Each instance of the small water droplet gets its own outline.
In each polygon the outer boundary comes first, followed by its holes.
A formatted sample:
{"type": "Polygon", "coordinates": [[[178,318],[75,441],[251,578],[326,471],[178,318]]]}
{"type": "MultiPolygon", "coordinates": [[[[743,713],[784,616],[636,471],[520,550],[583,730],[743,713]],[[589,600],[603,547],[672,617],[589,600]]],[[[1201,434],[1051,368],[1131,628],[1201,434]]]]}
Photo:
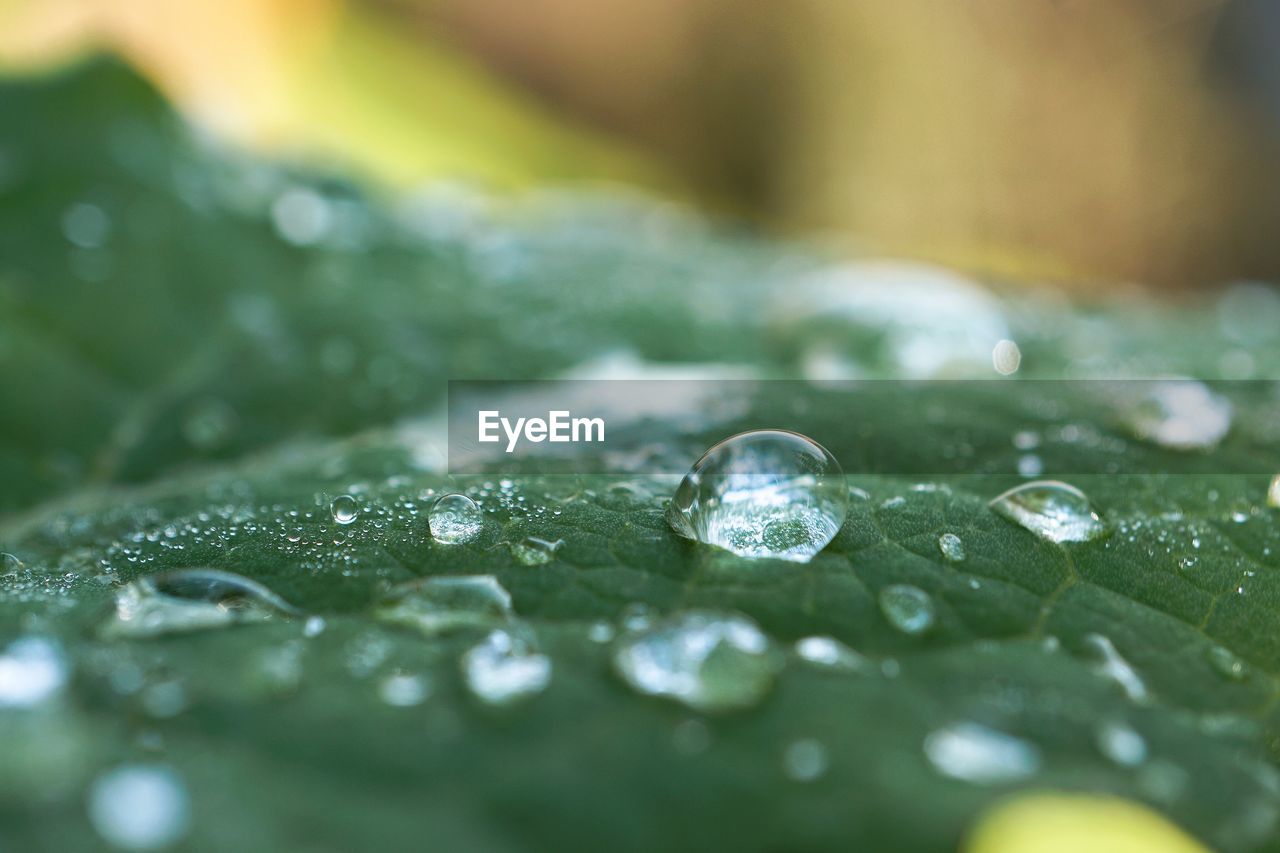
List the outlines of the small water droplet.
{"type": "Polygon", "coordinates": [[[1212,645],[1207,652],[1207,659],[1214,670],[1227,679],[1234,681],[1243,681],[1248,674],[1248,668],[1244,661],[1227,648],[1219,645],[1212,645]]]}
{"type": "Polygon", "coordinates": [[[1094,632],[1084,637],[1087,648],[1096,656],[1095,670],[1101,675],[1115,682],[1120,687],[1130,700],[1136,703],[1145,703],[1149,697],[1145,684],[1131,664],[1122,656],[1108,637],[1094,632]]]}
{"type": "Polygon", "coordinates": [[[645,630],[651,627],[656,617],[652,609],[647,605],[641,602],[632,602],[622,608],[618,618],[619,625],[625,632],[637,632],[645,630]]]}
{"type": "Polygon", "coordinates": [[[588,630],[588,639],[592,642],[601,644],[611,642],[616,635],[616,631],[613,625],[605,621],[600,621],[592,624],[588,630]]]}
{"type": "Polygon", "coordinates": [[[318,636],[325,631],[327,625],[325,619],[319,616],[311,616],[305,620],[303,631],[304,636],[308,638],[313,638],[318,636]]]}
{"type": "Polygon", "coordinates": [[[463,656],[461,666],[468,688],[479,699],[488,704],[498,706],[510,704],[542,692],[550,682],[552,667],[550,659],[537,651],[531,633],[524,629],[514,628],[510,630],[495,630],[463,656]]]}
{"type": "Polygon", "coordinates": [[[111,219],[102,208],[94,204],[81,202],[71,205],[64,213],[62,219],[62,230],[67,240],[77,247],[84,249],[96,249],[102,247],[110,236],[112,225],[111,219]]]}
{"type": "Polygon", "coordinates": [[[798,640],[795,645],[795,653],[802,660],[815,666],[846,671],[869,672],[877,671],[875,666],[863,656],[850,647],[831,637],[823,636],[810,636],[798,640]]]}
{"type": "Polygon", "coordinates": [[[613,656],[613,667],[627,683],[643,694],[670,698],[697,710],[709,712],[734,710],[755,705],[764,697],[772,684],[778,663],[768,639],[753,621],[744,616],[706,611],[687,611],[671,617],[642,632],[625,635],[616,645],[613,656]]]}
{"type": "Polygon", "coordinates": [[[945,533],[940,536],[938,541],[939,549],[942,554],[948,561],[955,562],[959,562],[964,560],[966,555],[964,549],[963,542],[959,536],[953,533],[945,533]]]}
{"type": "Polygon", "coordinates": [[[1086,541],[1100,537],[1106,532],[1106,527],[1091,507],[1085,494],[1069,484],[1056,481],[1035,481],[1015,487],[996,497],[989,504],[995,512],[1045,539],[1057,543],[1086,541]]]}
{"type": "Polygon", "coordinates": [[[511,551],[517,560],[528,566],[543,565],[549,563],[563,544],[563,540],[549,540],[533,536],[526,536],[522,540],[510,544],[511,551]]]}
{"type": "Polygon", "coordinates": [[[359,517],[359,509],[355,498],[350,495],[342,495],[333,499],[330,504],[330,510],[333,520],[340,525],[347,525],[352,523],[359,517]]]}
{"type": "Polygon", "coordinates": [[[1273,478],[1270,484],[1267,496],[1267,504],[1272,507],[1280,508],[1280,474],[1276,474],[1273,478]]]}
{"type": "Polygon", "coordinates": [[[432,537],[440,543],[450,545],[466,543],[474,539],[481,529],[483,522],[483,512],[473,500],[463,494],[449,494],[441,497],[434,503],[427,517],[432,537]]]}
{"type": "Polygon", "coordinates": [[[375,616],[382,621],[412,628],[430,636],[470,627],[492,628],[510,621],[514,616],[511,596],[495,577],[487,575],[468,576],[436,576],[403,583],[392,589],[374,610],[375,616]]]}
{"type": "Polygon", "coordinates": [[[379,697],[384,703],[397,707],[409,707],[422,704],[428,697],[431,691],[430,681],[423,676],[404,673],[395,673],[383,679],[378,688],[379,697]]]}
{"type": "Polygon", "coordinates": [[[258,623],[300,615],[297,610],[263,585],[234,573],[205,568],[193,568],[172,571],[137,579],[123,587],[118,593],[113,611],[100,628],[101,636],[108,638],[151,637],[246,623],[258,623]]]}
{"type": "Polygon", "coordinates": [[[1041,438],[1038,432],[1030,430],[1022,430],[1015,433],[1012,440],[1015,448],[1026,451],[1036,449],[1041,444],[1041,438]]]}
{"type": "Polygon", "coordinates": [[[1009,735],[972,722],[960,722],[932,732],[925,740],[924,752],[931,764],[942,774],[957,779],[982,785],[996,785],[1027,779],[1038,771],[1041,761],[1039,752],[1034,745],[1009,735]]]}
{"type": "Polygon", "coordinates": [[[1018,459],[1017,466],[1017,471],[1019,476],[1030,479],[1038,477],[1042,475],[1044,470],[1044,463],[1040,456],[1033,454],[1024,454],[1018,459]]]}
{"type": "Polygon", "coordinates": [[[820,741],[810,738],[804,738],[793,742],[786,747],[783,756],[783,765],[786,775],[795,782],[813,782],[824,775],[829,766],[829,756],[826,748],[820,741]]]}
{"type": "Polygon", "coordinates": [[[822,446],[799,434],[778,430],[762,430],[738,434],[713,446],[696,462],[677,489],[666,516],[677,534],[751,558],[775,558],[806,563],[833,539],[847,516],[848,492],[840,465],[822,446]]]}
{"type": "Polygon", "coordinates": [[[1201,450],[1213,448],[1225,437],[1231,427],[1232,407],[1228,400],[1214,392],[1204,383],[1193,380],[1157,380],[1143,386],[1138,398],[1128,404],[1124,414],[1127,424],[1137,436],[1167,448],[1179,450],[1201,450]]]}
{"type": "Polygon", "coordinates": [[[189,797],[181,779],[168,767],[141,765],[123,765],[107,772],[95,780],[89,794],[88,810],[90,819],[99,836],[110,845],[128,850],[144,851],[155,850],[174,844],[187,833],[189,822],[189,797]]]}
{"type": "Polygon", "coordinates": [[[38,706],[56,695],[63,689],[68,677],[68,667],[60,649],[50,640],[39,637],[27,637],[13,641],[0,656],[0,708],[11,707],[26,708],[38,706]]]}
{"type": "Polygon", "coordinates": [[[1019,369],[1022,358],[1022,354],[1016,342],[1008,339],[1002,339],[995,344],[992,353],[992,361],[994,369],[1002,375],[1011,375],[1019,369]]]}
{"type": "Polygon", "coordinates": [[[919,635],[928,630],[935,623],[935,609],[931,597],[921,589],[910,585],[892,585],[881,589],[877,600],[883,613],[893,627],[909,635],[919,635]]]}
{"type": "Polygon", "coordinates": [[[1108,721],[1100,725],[1096,733],[1096,739],[1099,750],[1105,757],[1117,764],[1126,767],[1136,767],[1145,761],[1148,749],[1145,739],[1135,730],[1126,723],[1113,721],[1108,721]]]}

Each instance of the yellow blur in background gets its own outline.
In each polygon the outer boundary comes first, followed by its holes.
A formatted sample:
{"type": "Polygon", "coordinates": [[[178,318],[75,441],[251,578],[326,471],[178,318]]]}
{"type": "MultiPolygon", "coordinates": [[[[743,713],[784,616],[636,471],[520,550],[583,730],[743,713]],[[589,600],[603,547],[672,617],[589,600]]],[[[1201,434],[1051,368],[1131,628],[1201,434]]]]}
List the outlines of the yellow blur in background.
{"type": "Polygon", "coordinates": [[[1211,853],[1207,849],[1156,813],[1139,804],[1116,798],[1046,793],[1026,795],[999,804],[981,819],[964,846],[963,853],[1211,853]]]}
{"type": "Polygon", "coordinates": [[[542,183],[619,182],[729,212],[781,233],[830,236],[857,253],[921,257],[993,277],[1080,283],[1129,280],[1158,285],[1202,286],[1240,277],[1280,278],[1280,135],[1256,108],[1215,82],[1208,57],[1226,0],[1054,0],[899,0],[876,2],[741,0],[0,0],[0,62],[11,71],[45,68],[97,48],[122,52],[197,120],[237,143],[339,164],[397,187],[440,177],[476,181],[502,190],[542,183]]]}

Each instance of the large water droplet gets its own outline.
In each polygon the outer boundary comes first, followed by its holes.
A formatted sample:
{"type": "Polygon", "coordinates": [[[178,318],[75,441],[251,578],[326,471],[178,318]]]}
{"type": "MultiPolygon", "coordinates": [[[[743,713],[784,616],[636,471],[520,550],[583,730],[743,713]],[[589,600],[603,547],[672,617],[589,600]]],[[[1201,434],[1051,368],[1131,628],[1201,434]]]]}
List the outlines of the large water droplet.
{"type": "Polygon", "coordinates": [[[1171,449],[1186,450],[1212,449],[1225,437],[1231,426],[1232,410],[1231,403],[1202,383],[1194,380],[1159,380],[1145,386],[1138,399],[1128,402],[1125,414],[1126,423],[1139,437],[1171,449]]]}
{"type": "Polygon", "coordinates": [[[613,666],[621,677],[637,691],[649,695],[668,697],[700,711],[724,711],[754,706],[769,690],[779,664],[768,639],[753,621],[744,616],[706,611],[687,611],[665,620],[646,630],[622,637],[614,649],[613,666]]]}
{"type": "Polygon", "coordinates": [[[483,523],[483,512],[473,500],[463,494],[451,494],[443,496],[436,501],[429,512],[428,520],[431,534],[435,540],[443,544],[461,544],[472,540],[479,532],[483,523]]]}
{"type": "Polygon", "coordinates": [[[935,623],[935,610],[933,602],[929,595],[919,588],[909,585],[892,585],[881,589],[878,600],[881,609],[886,618],[893,627],[906,634],[917,635],[924,633],[935,623]]]}
{"type": "Polygon", "coordinates": [[[1280,508],[1280,474],[1276,474],[1273,478],[1270,484],[1267,497],[1267,504],[1272,507],[1280,508]]]}
{"type": "Polygon", "coordinates": [[[532,634],[526,629],[513,627],[509,630],[495,630],[463,656],[461,666],[468,688],[480,700],[491,705],[506,705],[532,696],[544,690],[550,682],[552,667],[550,659],[537,651],[532,634]]]}
{"type": "Polygon", "coordinates": [[[962,540],[959,536],[953,533],[945,533],[940,536],[938,541],[939,549],[942,554],[948,561],[955,562],[959,562],[964,560],[966,556],[962,540]]]}
{"type": "Polygon", "coordinates": [[[994,511],[1045,539],[1056,543],[1088,541],[1105,534],[1106,528],[1082,491],[1068,484],[1056,481],[1035,481],[1015,487],[993,499],[989,504],[994,511]]]}
{"type": "Polygon", "coordinates": [[[89,795],[88,809],[91,822],[101,838],[114,847],[140,851],[156,850],[173,844],[186,834],[189,822],[189,799],[185,786],[173,771],[164,767],[140,765],[125,765],[105,773],[94,782],[89,795]]]}
{"type": "Polygon", "coordinates": [[[393,588],[375,610],[376,617],[383,621],[410,627],[430,636],[468,627],[492,628],[511,620],[514,616],[511,595],[492,575],[470,576],[438,576],[407,582],[393,588]]]}
{"type": "Polygon", "coordinates": [[[839,464],[822,446],[799,434],[778,430],[762,430],[736,435],[713,446],[694,465],[679,486],[667,512],[668,521],[678,534],[752,558],[777,558],[806,563],[832,540],[842,525],[847,512],[848,490],[839,464]]]}
{"type": "Polygon", "coordinates": [[[110,638],[148,637],[172,633],[180,633],[244,623],[257,623],[299,615],[297,610],[263,585],[234,573],[205,568],[192,568],[172,571],[137,579],[121,589],[117,596],[114,610],[100,629],[102,636],[110,638]]]}
{"type": "Polygon", "coordinates": [[[1028,778],[1038,771],[1041,757],[1034,745],[1009,735],[972,722],[961,722],[932,732],[925,740],[924,751],[931,764],[943,775],[977,784],[992,785],[1012,782],[1028,778]]]}
{"type": "Polygon", "coordinates": [[[57,645],[49,640],[39,637],[27,637],[12,642],[0,656],[0,707],[33,707],[43,703],[57,694],[65,685],[68,675],[66,662],[57,645]]]}
{"type": "Polygon", "coordinates": [[[333,520],[340,525],[347,525],[353,523],[359,515],[358,505],[354,497],[350,495],[342,495],[333,499],[330,505],[330,509],[333,520]]]}

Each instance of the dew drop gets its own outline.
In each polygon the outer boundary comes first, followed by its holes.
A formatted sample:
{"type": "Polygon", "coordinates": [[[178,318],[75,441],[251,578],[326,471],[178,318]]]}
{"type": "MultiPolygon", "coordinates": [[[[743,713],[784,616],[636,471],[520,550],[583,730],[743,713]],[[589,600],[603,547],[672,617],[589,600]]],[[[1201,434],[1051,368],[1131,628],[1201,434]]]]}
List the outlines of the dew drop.
{"type": "Polygon", "coordinates": [[[667,519],[677,534],[751,558],[775,558],[806,563],[832,540],[842,525],[847,512],[848,492],[839,463],[821,446],[800,434],[778,430],[762,430],[739,434],[714,445],[694,465],[679,486],[668,509],[667,519]]]}
{"type": "Polygon", "coordinates": [[[926,739],[924,745],[925,755],[936,770],[946,776],[981,785],[994,785],[1012,782],[1029,778],[1038,771],[1041,761],[1039,752],[1034,745],[1009,735],[972,722],[960,722],[932,732],[926,739]]]}
{"type": "Polygon", "coordinates": [[[962,540],[959,536],[953,533],[945,533],[940,536],[938,541],[939,549],[942,554],[948,561],[955,562],[959,562],[964,560],[966,556],[962,540]]]}
{"type": "Polygon", "coordinates": [[[473,695],[487,704],[498,706],[507,705],[530,697],[543,691],[551,681],[552,665],[548,657],[537,652],[531,631],[514,627],[510,630],[500,629],[492,632],[479,644],[468,651],[462,658],[461,665],[466,684],[473,695]]]}
{"type": "Polygon", "coordinates": [[[141,765],[124,765],[107,772],[97,779],[90,790],[88,808],[90,820],[101,838],[109,844],[122,849],[143,851],[160,849],[178,841],[186,834],[189,823],[189,799],[185,786],[173,771],[165,767],[141,765]]]}
{"type": "Polygon", "coordinates": [[[753,706],[763,699],[771,687],[778,663],[769,640],[756,624],[745,616],[707,611],[687,611],[671,617],[642,632],[624,635],[615,646],[613,664],[616,672],[632,687],[642,694],[667,697],[700,711],[710,712],[734,710],[753,706]]]}
{"type": "Polygon", "coordinates": [[[477,535],[483,525],[483,513],[479,506],[470,498],[461,494],[449,494],[441,497],[434,503],[428,515],[428,521],[432,537],[439,543],[451,545],[469,542],[477,535]]]}
{"type": "Polygon", "coordinates": [[[395,586],[374,609],[375,616],[382,621],[411,628],[431,636],[470,627],[493,628],[510,621],[514,616],[511,596],[495,577],[487,575],[468,576],[437,576],[412,581],[395,586]]]}
{"type": "Polygon", "coordinates": [[[13,641],[0,656],[0,708],[28,708],[38,706],[55,696],[63,689],[68,677],[67,664],[58,646],[48,639],[37,637],[27,637],[13,641]]]}
{"type": "Polygon", "coordinates": [[[1019,369],[1022,359],[1022,354],[1016,342],[1008,339],[1002,339],[995,344],[992,353],[992,363],[995,370],[1002,375],[1011,375],[1019,369]]]}
{"type": "Polygon", "coordinates": [[[795,645],[795,653],[801,660],[818,667],[851,672],[872,672],[876,669],[866,658],[848,646],[831,637],[825,636],[809,636],[798,640],[795,645]]]}
{"type": "Polygon", "coordinates": [[[1167,448],[1179,450],[1201,450],[1213,448],[1225,437],[1231,427],[1232,411],[1230,402],[1197,380],[1157,380],[1145,386],[1138,398],[1129,404],[1124,413],[1124,420],[1137,436],[1167,448]]]}
{"type": "Polygon", "coordinates": [[[935,622],[935,609],[931,597],[921,589],[910,585],[892,585],[881,589],[878,599],[881,610],[891,625],[898,630],[910,635],[918,635],[927,631],[935,622]]]}
{"type": "Polygon", "coordinates": [[[993,499],[989,504],[995,512],[1043,538],[1056,543],[1086,541],[1100,537],[1106,532],[1106,527],[1091,507],[1087,497],[1078,489],[1068,484],[1056,481],[1034,481],[1013,488],[993,499]]]}
{"type": "Polygon", "coordinates": [[[824,775],[829,766],[829,757],[827,749],[820,741],[810,738],[804,738],[793,742],[786,747],[783,756],[783,765],[786,775],[795,782],[812,782],[824,775]]]}
{"type": "Polygon", "coordinates": [[[543,565],[549,563],[563,544],[563,540],[549,540],[533,536],[528,536],[518,541],[510,544],[511,551],[517,560],[527,566],[543,565]]]}
{"type": "Polygon", "coordinates": [[[330,505],[331,516],[335,522],[341,525],[348,525],[352,523],[358,518],[359,510],[355,498],[350,495],[342,495],[333,499],[330,505]]]}
{"type": "Polygon", "coordinates": [[[1267,499],[1267,504],[1272,507],[1280,508],[1280,473],[1273,477],[1268,490],[1267,499]]]}
{"type": "Polygon", "coordinates": [[[1099,726],[1096,735],[1098,748],[1102,755],[1120,766],[1135,767],[1145,761],[1148,749],[1145,739],[1129,725],[1120,722],[1108,721],[1099,726]]]}
{"type": "Polygon", "coordinates": [[[192,568],[172,571],[137,579],[124,586],[117,595],[114,609],[100,628],[101,636],[108,638],[136,638],[188,632],[245,623],[258,623],[300,615],[297,610],[263,585],[237,574],[208,568],[192,568]]]}

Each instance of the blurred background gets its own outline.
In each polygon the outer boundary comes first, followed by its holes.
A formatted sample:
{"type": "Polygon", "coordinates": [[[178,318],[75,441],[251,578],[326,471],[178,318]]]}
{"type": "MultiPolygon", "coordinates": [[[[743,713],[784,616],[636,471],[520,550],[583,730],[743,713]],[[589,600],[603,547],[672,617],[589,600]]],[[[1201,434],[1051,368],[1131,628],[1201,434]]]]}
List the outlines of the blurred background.
{"type": "Polygon", "coordinates": [[[1280,274],[1280,4],[1265,0],[882,0],[878,2],[731,0],[0,0],[0,67],[9,75],[40,73],[102,49],[122,54],[217,139],[349,170],[393,190],[444,180],[476,184],[501,195],[548,184],[625,184],[747,222],[768,233],[828,240],[852,253],[928,259],[995,279],[1070,282],[1082,288],[1119,280],[1182,289],[1280,274]]]}

